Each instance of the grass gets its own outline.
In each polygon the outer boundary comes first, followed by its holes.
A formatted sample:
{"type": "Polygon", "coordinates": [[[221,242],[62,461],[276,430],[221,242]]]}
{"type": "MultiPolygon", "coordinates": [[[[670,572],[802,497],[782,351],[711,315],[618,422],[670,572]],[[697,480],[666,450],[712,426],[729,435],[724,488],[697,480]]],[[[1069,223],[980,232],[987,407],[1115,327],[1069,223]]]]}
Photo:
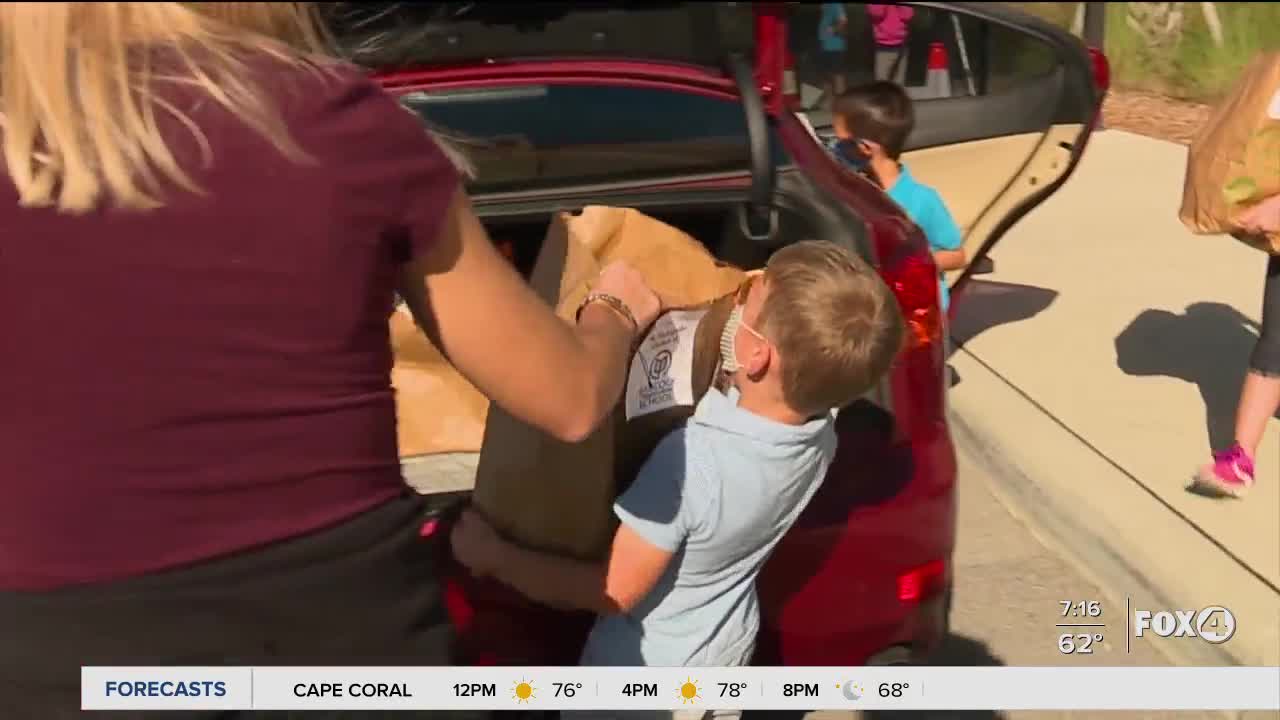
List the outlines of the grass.
{"type": "Polygon", "coordinates": [[[1016,8],[1021,11],[1038,17],[1064,29],[1070,29],[1074,18],[1075,10],[1078,3],[1074,2],[1011,2],[1006,4],[1016,8]]]}
{"type": "MultiPolygon", "coordinates": [[[[1205,24],[1199,3],[1186,3],[1184,36],[1178,46],[1165,50],[1152,48],[1126,24],[1126,3],[1107,3],[1105,50],[1111,63],[1113,87],[1147,91],[1198,102],[1211,102],[1228,92],[1242,68],[1259,53],[1280,50],[1280,3],[1216,2],[1223,29],[1224,47],[1216,48],[1205,24]]],[[[1043,3],[1008,3],[1034,15],[1070,30],[1077,3],[1071,2],[1043,3]]]]}

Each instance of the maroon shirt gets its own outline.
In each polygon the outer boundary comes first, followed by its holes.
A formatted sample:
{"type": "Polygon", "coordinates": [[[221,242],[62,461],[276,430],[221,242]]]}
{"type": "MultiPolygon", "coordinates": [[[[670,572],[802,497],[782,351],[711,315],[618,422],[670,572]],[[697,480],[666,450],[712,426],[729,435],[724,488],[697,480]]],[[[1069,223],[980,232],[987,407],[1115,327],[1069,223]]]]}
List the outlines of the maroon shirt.
{"type": "Polygon", "coordinates": [[[213,151],[207,166],[191,133],[161,112],[171,149],[204,190],[204,196],[173,189],[164,208],[147,212],[107,209],[79,216],[19,207],[15,189],[0,168],[0,517],[0,589],[43,589],[129,577],[209,559],[331,526],[402,493],[396,438],[388,330],[397,266],[434,242],[458,175],[415,117],[354,68],[327,75],[260,60],[252,73],[278,106],[295,141],[315,159],[309,164],[288,160],[265,139],[192,88],[163,93],[201,128],[213,151]]]}

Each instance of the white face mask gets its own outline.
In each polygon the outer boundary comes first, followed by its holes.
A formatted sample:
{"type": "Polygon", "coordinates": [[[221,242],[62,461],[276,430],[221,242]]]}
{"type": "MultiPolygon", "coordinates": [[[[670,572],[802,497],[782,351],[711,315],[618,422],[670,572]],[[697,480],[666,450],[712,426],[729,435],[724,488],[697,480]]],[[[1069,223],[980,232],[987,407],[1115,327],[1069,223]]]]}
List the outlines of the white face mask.
{"type": "Polygon", "coordinates": [[[723,329],[720,341],[721,367],[724,373],[732,374],[741,368],[737,360],[736,353],[736,338],[741,325],[743,310],[743,305],[737,304],[733,308],[723,329]]]}
{"type": "Polygon", "coordinates": [[[745,323],[742,318],[744,309],[744,304],[737,304],[733,308],[722,332],[720,340],[721,368],[726,374],[733,374],[741,368],[736,351],[736,340],[739,330],[745,330],[764,342],[769,342],[763,335],[745,323]]]}

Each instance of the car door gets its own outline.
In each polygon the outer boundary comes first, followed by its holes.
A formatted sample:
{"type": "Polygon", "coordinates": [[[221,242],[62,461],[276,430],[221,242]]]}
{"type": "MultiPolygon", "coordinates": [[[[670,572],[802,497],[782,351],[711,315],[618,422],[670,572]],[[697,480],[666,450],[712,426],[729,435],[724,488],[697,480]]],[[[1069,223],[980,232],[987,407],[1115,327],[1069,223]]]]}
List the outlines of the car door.
{"type": "MultiPolygon", "coordinates": [[[[1104,77],[1105,59],[1085,48],[1077,38],[1039,19],[998,3],[909,2],[914,14],[906,26],[905,42],[892,51],[878,46],[868,3],[843,3],[848,21],[841,71],[848,86],[876,79],[876,51],[886,52],[899,65],[880,72],[902,83],[915,100],[916,124],[902,159],[915,178],[937,189],[960,227],[970,265],[947,278],[957,291],[1011,226],[1059,188],[1076,165],[1095,122],[1104,91],[1094,76],[1104,77]]],[[[812,59],[819,53],[817,32],[799,33],[796,28],[815,27],[819,5],[792,4],[791,17],[802,103],[812,106],[829,78],[830,55],[825,63],[812,59]]],[[[806,113],[821,136],[831,136],[830,115],[822,99],[806,113]]],[[[892,39],[893,33],[881,31],[881,37],[892,39]]]]}

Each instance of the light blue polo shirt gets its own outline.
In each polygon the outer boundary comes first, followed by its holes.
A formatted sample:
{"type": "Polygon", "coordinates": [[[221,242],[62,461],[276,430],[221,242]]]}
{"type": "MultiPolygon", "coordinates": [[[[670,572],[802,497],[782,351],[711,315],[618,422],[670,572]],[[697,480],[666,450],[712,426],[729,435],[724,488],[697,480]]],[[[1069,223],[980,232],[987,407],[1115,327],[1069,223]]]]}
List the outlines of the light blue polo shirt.
{"type": "MultiPolygon", "coordinates": [[[[935,189],[916,181],[903,163],[898,180],[886,191],[890,198],[903,208],[908,217],[922,230],[932,250],[956,250],[962,248],[962,236],[959,228],[940,196],[935,189]]],[[[939,282],[941,307],[944,312],[949,308],[949,291],[940,272],[939,282]]]]}
{"type": "Polygon", "coordinates": [[[820,486],[837,448],[833,413],[797,426],[781,424],[737,407],[737,391],[725,395],[713,388],[702,398],[688,424],[666,436],[646,462],[632,486],[616,501],[615,512],[621,521],[652,544],[675,554],[654,589],[629,613],[600,617],[589,637],[580,663],[597,666],[742,666],[750,660],[760,620],[755,581],[768,555],[820,486]]]}

